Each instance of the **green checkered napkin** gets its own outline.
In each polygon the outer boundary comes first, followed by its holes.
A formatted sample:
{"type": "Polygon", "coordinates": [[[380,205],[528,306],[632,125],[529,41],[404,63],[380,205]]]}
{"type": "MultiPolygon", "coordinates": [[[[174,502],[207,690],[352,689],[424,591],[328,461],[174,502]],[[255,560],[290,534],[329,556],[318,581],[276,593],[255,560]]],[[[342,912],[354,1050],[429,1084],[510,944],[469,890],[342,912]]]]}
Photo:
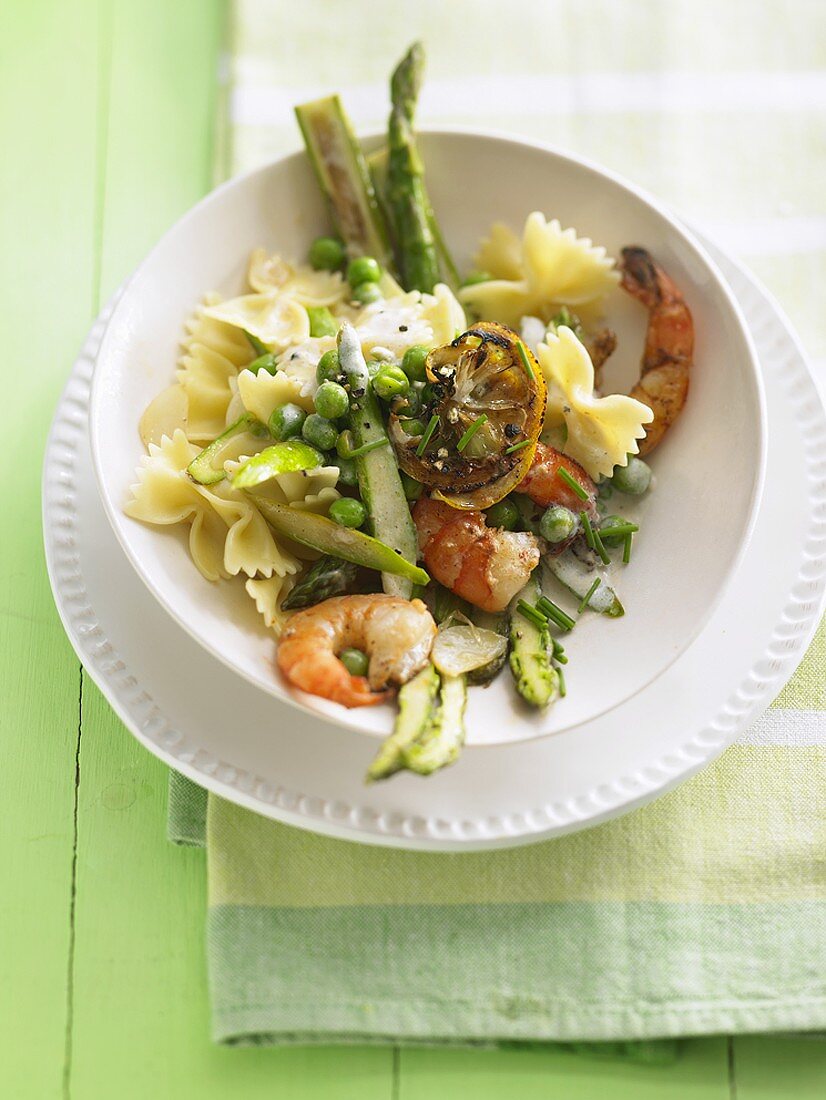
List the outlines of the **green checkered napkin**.
{"type": "MultiPolygon", "coordinates": [[[[645,1040],[698,1033],[826,1027],[826,909],[823,854],[826,849],[826,635],[822,628],[803,665],[767,715],[713,766],[641,811],[589,831],[517,850],[455,855],[408,853],[331,840],[273,823],[206,794],[173,774],[170,803],[170,837],[206,846],[209,878],[208,953],[215,1039],[234,1042],[383,1042],[489,1044],[506,1041],[607,1041],[641,1059],[668,1058],[672,1048],[645,1040]]],[[[300,5],[238,0],[233,12],[233,51],[219,144],[220,174],[242,170],[299,144],[290,106],[327,90],[342,89],[359,128],[384,125],[387,74],[412,37],[424,39],[431,64],[421,112],[422,122],[484,125],[549,140],[608,164],[664,197],[749,261],[792,313],[813,355],[826,356],[826,325],[820,297],[826,259],[826,171],[819,153],[826,102],[826,9],[808,4],[790,21],[783,2],[583,0],[556,4],[511,0],[504,20],[499,0],[460,4],[310,0],[300,5]]]]}

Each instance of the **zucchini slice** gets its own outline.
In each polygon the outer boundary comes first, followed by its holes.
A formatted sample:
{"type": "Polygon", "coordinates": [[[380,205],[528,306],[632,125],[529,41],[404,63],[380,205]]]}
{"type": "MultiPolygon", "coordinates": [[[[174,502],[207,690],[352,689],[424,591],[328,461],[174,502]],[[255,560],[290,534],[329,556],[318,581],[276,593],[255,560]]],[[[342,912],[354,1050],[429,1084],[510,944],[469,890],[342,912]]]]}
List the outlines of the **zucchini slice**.
{"type": "Polygon", "coordinates": [[[428,730],[435,717],[440,678],[434,666],[430,663],[401,688],[398,695],[398,712],[393,733],[385,740],[367,771],[366,781],[370,782],[387,778],[405,766],[404,753],[407,748],[428,730]]]}
{"type": "Polygon", "coordinates": [[[187,468],[187,472],[192,479],[201,484],[208,485],[216,484],[226,477],[224,463],[256,450],[260,447],[262,439],[271,438],[267,427],[247,412],[199,453],[187,468]]]}
{"type": "Polygon", "coordinates": [[[527,584],[511,603],[510,648],[509,663],[517,691],[529,705],[544,709],[560,695],[559,676],[553,664],[553,642],[549,626],[538,627],[519,613],[517,603],[522,598],[533,606],[542,593],[536,577],[531,577],[527,584]]]}
{"type": "Polygon", "coordinates": [[[376,196],[369,169],[348,117],[337,94],[297,106],[295,112],[318,183],[330,207],[337,227],[351,257],[366,255],[373,256],[382,266],[393,269],[393,261],[386,224],[376,196]]]}

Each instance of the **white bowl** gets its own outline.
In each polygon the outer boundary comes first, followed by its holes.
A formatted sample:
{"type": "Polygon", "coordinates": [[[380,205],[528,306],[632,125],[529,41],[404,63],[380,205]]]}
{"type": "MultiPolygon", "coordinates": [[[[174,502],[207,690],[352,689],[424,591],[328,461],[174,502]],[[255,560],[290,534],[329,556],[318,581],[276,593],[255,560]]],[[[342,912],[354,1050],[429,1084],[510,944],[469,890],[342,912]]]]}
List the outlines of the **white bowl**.
{"type": "MultiPolygon", "coordinates": [[[[494,744],[554,733],[586,722],[627,700],[667,669],[698,633],[721,596],[748,543],[762,487],[765,459],[765,409],[756,356],[741,313],[717,268],[697,241],[650,197],[601,168],[535,143],[464,131],[434,131],[420,135],[434,207],[460,268],[468,268],[479,239],[497,219],[520,229],[528,212],[538,209],[606,246],[614,256],[627,243],[648,248],[682,287],[695,320],[696,348],[689,398],[683,414],[651,458],[657,486],[636,510],[642,524],[631,565],[618,578],[626,615],[617,621],[586,614],[566,640],[568,696],[544,713],[528,712],[519,702],[505,673],[489,688],[471,690],[467,719],[469,744],[494,744]]],[[[189,558],[184,530],[149,528],[122,513],[142,449],[136,426],[144,407],[172,380],[184,321],[205,292],[240,293],[249,251],[262,246],[296,259],[305,256],[309,242],[328,226],[327,217],[305,155],[299,152],[221,186],[171,228],[129,280],[108,325],[94,373],[90,430],[95,469],[105,510],[124,551],[154,596],[198,642],[241,676],[270,694],[351,728],[383,735],[393,726],[391,706],[349,710],[288,689],[273,667],[275,645],[239,582],[212,585],[201,577],[189,558]]],[[[645,327],[644,311],[617,289],[605,311],[620,340],[605,381],[619,389],[628,389],[638,369],[645,327]]]]}

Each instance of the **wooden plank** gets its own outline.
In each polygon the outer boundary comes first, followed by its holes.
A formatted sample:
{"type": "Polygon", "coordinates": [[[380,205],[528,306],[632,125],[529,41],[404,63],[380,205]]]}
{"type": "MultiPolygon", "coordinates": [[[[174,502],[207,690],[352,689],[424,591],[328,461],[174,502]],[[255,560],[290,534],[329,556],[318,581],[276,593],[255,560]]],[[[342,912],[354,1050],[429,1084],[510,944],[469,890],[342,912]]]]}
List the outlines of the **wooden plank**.
{"type": "Polygon", "coordinates": [[[821,1036],[754,1036],[738,1037],[733,1040],[733,1067],[736,1084],[736,1100],[785,1100],[793,1096],[794,1100],[821,1100],[826,1094],[826,1040],[821,1036]]]}
{"type": "MultiPolygon", "coordinates": [[[[392,1052],[378,1049],[310,1050],[229,1050],[211,1045],[204,953],[205,899],[203,853],[175,849],[165,841],[166,771],[126,733],[89,680],[84,681],[71,1088],[74,1099],[110,1095],[125,1100],[150,1096],[253,1097],[274,1095],[389,1100],[392,1083],[392,1052]]],[[[214,73],[222,3],[217,0],[182,0],[173,6],[162,0],[123,0],[115,3],[101,267],[102,298],[108,295],[165,228],[208,187],[214,73]]]]}
{"type": "Polygon", "coordinates": [[[24,4],[0,4],[0,146],[4,151],[0,182],[0,346],[3,350],[4,450],[11,460],[0,522],[0,738],[6,763],[0,768],[0,865],[4,869],[0,920],[0,1095],[12,1097],[52,1097],[60,1094],[66,1029],[66,990],[70,929],[76,746],[78,735],[79,666],[58,622],[43,564],[40,506],[41,453],[52,412],[75,353],[92,318],[97,131],[99,27],[95,0],[33,0],[24,4]]]}
{"type": "Polygon", "coordinates": [[[398,1100],[467,1100],[497,1100],[510,1096],[525,1100],[547,1100],[551,1097],[562,1097],[566,1100],[590,1100],[605,1095],[612,1100],[730,1100],[727,1061],[727,1044],[724,1038],[686,1040],[680,1046],[677,1060],[670,1065],[640,1064],[613,1057],[602,1057],[551,1048],[524,1048],[493,1051],[406,1050],[401,1052],[398,1100]]]}

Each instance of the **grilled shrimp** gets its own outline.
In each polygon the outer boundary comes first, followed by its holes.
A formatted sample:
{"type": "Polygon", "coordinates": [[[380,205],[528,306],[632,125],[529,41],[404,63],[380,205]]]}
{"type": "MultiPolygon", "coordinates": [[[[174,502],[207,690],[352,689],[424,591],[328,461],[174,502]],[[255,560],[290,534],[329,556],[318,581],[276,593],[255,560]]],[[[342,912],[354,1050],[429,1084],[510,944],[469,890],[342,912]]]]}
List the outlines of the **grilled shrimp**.
{"type": "Polygon", "coordinates": [[[654,413],[654,420],[647,428],[645,438],[640,442],[639,453],[644,456],[654,448],[680,413],[686,400],[693,354],[694,336],[692,315],[677,286],[644,248],[628,247],[622,250],[622,287],[645,306],[649,314],[649,319],[640,380],[629,395],[649,406],[654,413]]]}
{"type": "Polygon", "coordinates": [[[537,504],[544,508],[554,505],[561,505],[577,513],[585,510],[591,518],[596,517],[596,486],[584,469],[573,459],[550,446],[539,442],[536,447],[532,464],[527,474],[516,488],[517,492],[527,495],[537,504]],[[583,500],[566,482],[560,475],[561,468],[587,492],[587,499],[583,500]]]}
{"type": "Polygon", "coordinates": [[[432,576],[460,597],[486,611],[499,611],[504,609],[513,597],[524,585],[539,561],[540,554],[537,537],[527,532],[513,532],[487,527],[482,511],[460,510],[422,496],[412,511],[423,559],[432,576]]]}
{"type": "Polygon", "coordinates": [[[422,601],[381,594],[365,594],[333,597],[295,614],[289,621],[281,637],[277,653],[278,666],[287,679],[298,688],[349,707],[371,705],[385,701],[390,695],[389,685],[405,683],[426,664],[436,632],[435,622],[422,601]],[[350,674],[337,655],[347,646],[362,649],[369,657],[368,677],[350,674]]]}

